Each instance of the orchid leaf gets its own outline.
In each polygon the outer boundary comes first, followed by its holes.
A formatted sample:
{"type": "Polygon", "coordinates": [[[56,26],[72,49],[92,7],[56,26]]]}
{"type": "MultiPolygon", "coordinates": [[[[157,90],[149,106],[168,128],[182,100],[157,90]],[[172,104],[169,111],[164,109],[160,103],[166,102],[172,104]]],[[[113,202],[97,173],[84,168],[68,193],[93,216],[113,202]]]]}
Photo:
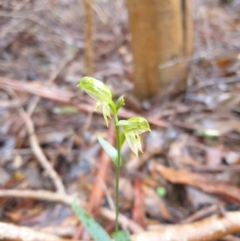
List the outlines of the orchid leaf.
{"type": "Polygon", "coordinates": [[[118,153],[116,149],[109,143],[107,141],[100,137],[98,137],[98,140],[102,147],[105,151],[116,166],[120,166],[121,164],[122,163],[118,163],[118,153]]]}
{"type": "Polygon", "coordinates": [[[92,218],[87,214],[85,210],[77,205],[77,201],[76,197],[75,197],[72,203],[72,209],[73,211],[77,216],[80,220],[87,231],[92,237],[95,241],[111,241],[111,239],[110,237],[105,230],[101,227],[99,223],[98,223],[92,218]]]}
{"type": "Polygon", "coordinates": [[[115,241],[131,241],[129,237],[124,231],[120,230],[119,231],[115,231],[112,235],[115,241]]]}

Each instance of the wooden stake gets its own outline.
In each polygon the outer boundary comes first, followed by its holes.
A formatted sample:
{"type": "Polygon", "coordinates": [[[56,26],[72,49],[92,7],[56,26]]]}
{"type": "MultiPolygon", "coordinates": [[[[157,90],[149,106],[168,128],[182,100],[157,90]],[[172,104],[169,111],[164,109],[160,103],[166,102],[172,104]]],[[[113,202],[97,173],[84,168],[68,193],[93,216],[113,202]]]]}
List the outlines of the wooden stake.
{"type": "Polygon", "coordinates": [[[92,0],[84,0],[85,18],[85,27],[84,25],[85,33],[85,69],[86,75],[87,75],[91,76],[93,72],[93,43],[92,38],[93,32],[93,28],[92,9],[92,0]]]}

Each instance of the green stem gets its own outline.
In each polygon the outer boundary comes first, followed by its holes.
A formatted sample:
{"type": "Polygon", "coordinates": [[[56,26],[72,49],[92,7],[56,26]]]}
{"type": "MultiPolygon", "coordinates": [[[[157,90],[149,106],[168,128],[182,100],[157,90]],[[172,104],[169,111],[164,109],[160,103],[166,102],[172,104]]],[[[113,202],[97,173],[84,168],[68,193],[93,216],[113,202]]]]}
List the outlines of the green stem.
{"type": "Polygon", "coordinates": [[[116,166],[116,199],[115,203],[116,207],[116,212],[115,227],[115,231],[118,231],[118,222],[119,206],[119,179],[120,167],[118,166],[116,166]]]}
{"type": "Polygon", "coordinates": [[[117,114],[114,114],[114,121],[116,136],[116,143],[118,155],[118,165],[116,165],[116,185],[115,192],[116,199],[115,203],[116,207],[116,214],[115,227],[115,231],[118,231],[118,224],[119,206],[119,178],[121,162],[120,153],[120,138],[119,127],[117,126],[118,120],[117,114]]]}

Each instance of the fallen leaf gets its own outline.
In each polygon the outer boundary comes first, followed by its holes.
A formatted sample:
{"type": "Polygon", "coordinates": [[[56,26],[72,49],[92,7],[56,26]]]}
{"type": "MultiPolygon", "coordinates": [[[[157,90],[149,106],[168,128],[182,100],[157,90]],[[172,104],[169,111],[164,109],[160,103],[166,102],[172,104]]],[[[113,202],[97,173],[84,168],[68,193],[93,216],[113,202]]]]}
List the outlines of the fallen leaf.
{"type": "Polygon", "coordinates": [[[178,184],[182,184],[191,186],[201,190],[208,193],[221,196],[223,198],[227,201],[234,203],[238,205],[240,204],[240,190],[238,187],[234,186],[221,182],[219,182],[208,177],[194,173],[184,170],[175,170],[156,163],[155,162],[151,162],[151,168],[153,168],[164,178],[170,182],[178,184]]]}

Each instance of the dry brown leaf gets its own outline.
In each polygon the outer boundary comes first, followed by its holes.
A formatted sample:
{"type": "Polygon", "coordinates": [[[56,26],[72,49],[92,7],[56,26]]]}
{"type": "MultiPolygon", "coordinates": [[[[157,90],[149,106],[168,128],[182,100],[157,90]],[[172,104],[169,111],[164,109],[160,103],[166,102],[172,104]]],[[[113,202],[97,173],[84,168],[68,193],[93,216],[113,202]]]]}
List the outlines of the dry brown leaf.
{"type": "Polygon", "coordinates": [[[240,190],[239,188],[222,182],[218,182],[212,179],[199,174],[188,172],[190,171],[182,170],[176,170],[163,166],[163,165],[152,162],[151,164],[151,168],[155,168],[162,177],[169,181],[173,183],[188,185],[192,186],[205,192],[223,197],[224,199],[228,201],[239,205],[240,203],[240,190]]]}
{"type": "Polygon", "coordinates": [[[154,190],[146,185],[142,184],[142,188],[144,197],[144,201],[146,210],[152,217],[157,218],[161,217],[162,218],[166,220],[172,220],[172,217],[166,205],[162,199],[162,198],[158,196],[154,190]]]}

